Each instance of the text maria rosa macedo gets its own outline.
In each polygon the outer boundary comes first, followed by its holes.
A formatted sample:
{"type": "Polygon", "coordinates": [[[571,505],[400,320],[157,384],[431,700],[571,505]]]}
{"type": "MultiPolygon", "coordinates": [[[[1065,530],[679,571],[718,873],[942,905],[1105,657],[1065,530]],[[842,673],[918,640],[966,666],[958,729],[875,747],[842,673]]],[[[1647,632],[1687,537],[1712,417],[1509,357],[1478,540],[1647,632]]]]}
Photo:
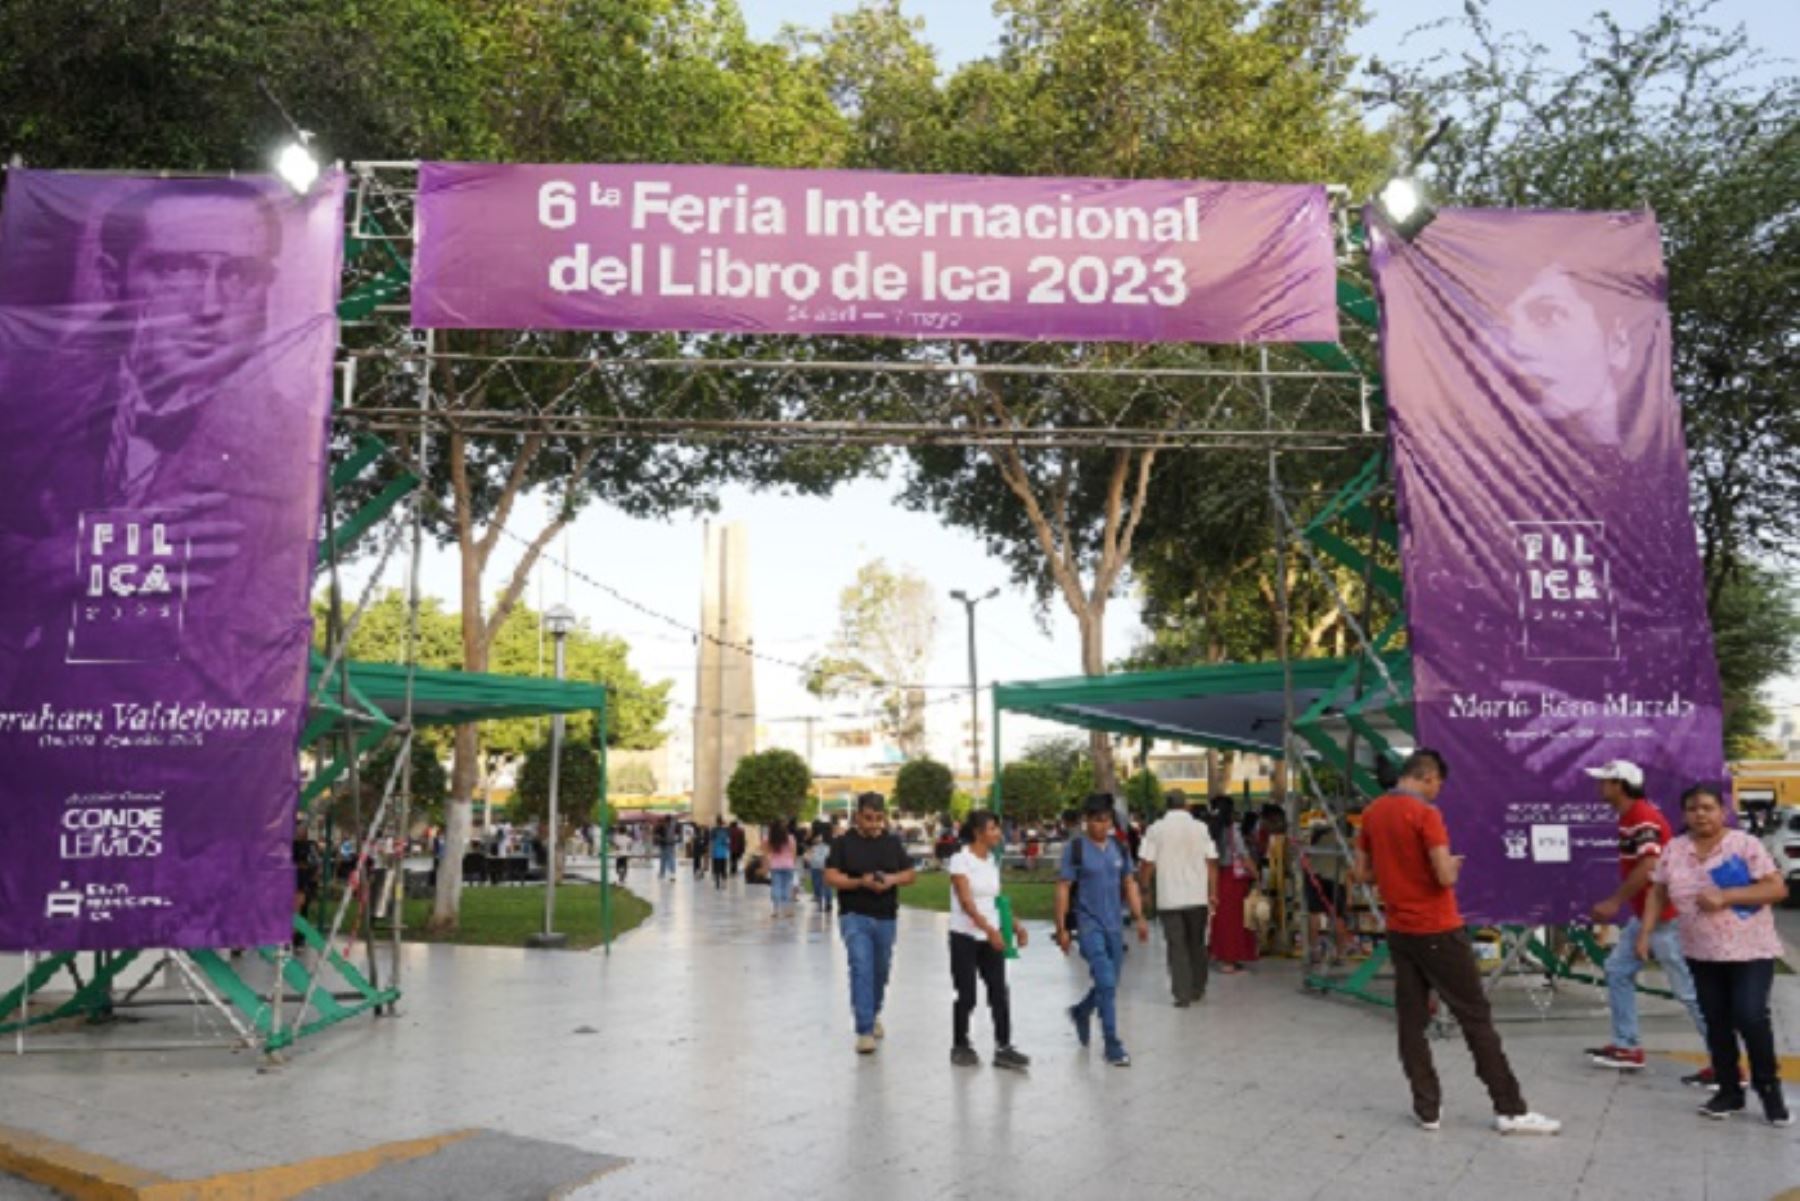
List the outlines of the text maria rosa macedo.
{"type": "Polygon", "coordinates": [[[1621,692],[1608,694],[1600,701],[1544,692],[1532,697],[1509,694],[1504,697],[1487,697],[1473,693],[1451,693],[1448,713],[1449,718],[1492,719],[1547,717],[1583,718],[1598,717],[1649,718],[1686,718],[1697,712],[1696,702],[1678,693],[1646,700],[1621,692]]]}

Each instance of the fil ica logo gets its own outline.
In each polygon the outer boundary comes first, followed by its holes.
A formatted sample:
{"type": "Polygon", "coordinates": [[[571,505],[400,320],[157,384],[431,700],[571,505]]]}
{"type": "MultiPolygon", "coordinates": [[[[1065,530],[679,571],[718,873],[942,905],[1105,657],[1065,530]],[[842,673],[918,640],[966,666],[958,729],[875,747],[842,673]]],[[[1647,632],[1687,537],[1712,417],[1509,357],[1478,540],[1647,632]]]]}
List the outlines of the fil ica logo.
{"type": "Polygon", "coordinates": [[[65,880],[60,883],[59,890],[46,894],[45,918],[64,918],[79,919],[81,915],[84,895],[81,891],[72,889],[69,882],[65,880]]]}
{"type": "Polygon", "coordinates": [[[1619,657],[1618,611],[1605,552],[1605,523],[1594,521],[1511,522],[1517,556],[1515,574],[1524,658],[1535,662],[1615,660],[1619,657]]]}
{"type": "Polygon", "coordinates": [[[188,543],[179,536],[177,515],[168,511],[93,510],[82,513],[77,554],[80,590],[74,606],[66,661],[73,664],[104,664],[166,662],[178,659],[187,587],[188,543]]]}

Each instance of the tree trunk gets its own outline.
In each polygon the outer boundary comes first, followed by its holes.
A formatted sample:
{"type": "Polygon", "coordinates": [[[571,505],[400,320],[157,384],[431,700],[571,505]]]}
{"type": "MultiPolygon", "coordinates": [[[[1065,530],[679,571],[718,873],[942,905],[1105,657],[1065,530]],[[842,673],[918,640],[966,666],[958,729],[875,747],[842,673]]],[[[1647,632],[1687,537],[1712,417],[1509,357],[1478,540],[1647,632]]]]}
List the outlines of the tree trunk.
{"type": "MultiPolygon", "coordinates": [[[[478,725],[470,724],[456,728],[451,779],[451,795],[447,802],[443,859],[439,864],[430,931],[440,933],[458,928],[462,885],[462,862],[471,831],[474,788],[481,774],[478,725]]],[[[483,619],[480,597],[482,566],[472,555],[464,554],[461,566],[462,631],[464,670],[484,673],[488,662],[487,624],[483,619]]]]}
{"type": "Polygon", "coordinates": [[[1208,798],[1223,794],[1225,790],[1225,774],[1221,754],[1217,749],[1207,749],[1206,754],[1206,767],[1208,798]]]}
{"type": "MultiPolygon", "coordinates": [[[[1104,596],[1089,599],[1087,606],[1076,612],[1080,633],[1083,674],[1090,677],[1105,675],[1105,662],[1103,648],[1103,622],[1106,602],[1104,596]]],[[[1115,795],[1119,792],[1110,736],[1102,731],[1091,731],[1090,736],[1090,752],[1094,769],[1094,787],[1096,791],[1115,795]]]]}

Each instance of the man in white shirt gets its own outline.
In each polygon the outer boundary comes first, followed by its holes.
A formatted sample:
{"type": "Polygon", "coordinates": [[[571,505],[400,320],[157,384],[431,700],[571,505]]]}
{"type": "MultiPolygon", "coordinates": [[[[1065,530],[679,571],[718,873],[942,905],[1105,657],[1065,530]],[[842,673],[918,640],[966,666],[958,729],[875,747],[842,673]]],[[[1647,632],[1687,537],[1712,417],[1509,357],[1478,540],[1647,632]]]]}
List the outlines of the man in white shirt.
{"type": "Polygon", "coordinates": [[[1207,928],[1210,908],[1218,887],[1217,850],[1206,825],[1190,815],[1181,792],[1173,791],[1166,797],[1167,811],[1145,834],[1140,851],[1143,888],[1155,887],[1156,904],[1167,943],[1167,955],[1175,1006],[1182,1009],[1203,998],[1208,980],[1207,928]]]}

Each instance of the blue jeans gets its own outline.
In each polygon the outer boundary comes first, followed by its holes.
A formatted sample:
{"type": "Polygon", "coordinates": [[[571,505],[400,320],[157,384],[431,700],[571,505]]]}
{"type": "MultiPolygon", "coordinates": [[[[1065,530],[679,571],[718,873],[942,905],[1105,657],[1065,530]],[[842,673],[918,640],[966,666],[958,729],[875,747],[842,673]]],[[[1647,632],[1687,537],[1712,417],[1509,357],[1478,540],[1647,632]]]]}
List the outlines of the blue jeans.
{"type": "Polygon", "coordinates": [[[823,868],[811,868],[810,872],[812,892],[816,903],[824,910],[828,912],[832,909],[833,903],[832,893],[825,882],[825,873],[823,868]]]}
{"type": "Polygon", "coordinates": [[[1116,1009],[1116,992],[1125,951],[1123,931],[1098,929],[1090,922],[1078,927],[1077,938],[1080,953],[1089,966],[1093,982],[1092,987],[1075,1008],[1084,1020],[1097,1009],[1099,1014],[1106,1052],[1109,1056],[1122,1053],[1124,1049],[1117,1032],[1116,1009]]]}
{"type": "Polygon", "coordinates": [[[880,919],[861,914],[841,913],[840,932],[846,948],[850,973],[851,1004],[858,1036],[871,1034],[881,1010],[888,981],[897,930],[896,919],[880,919]]]}
{"type": "Polygon", "coordinates": [[[672,877],[677,874],[676,851],[674,845],[670,844],[660,847],[659,879],[665,875],[672,877]]]}
{"type": "Polygon", "coordinates": [[[773,905],[778,908],[792,903],[794,896],[795,869],[772,869],[771,874],[771,891],[773,905]]]}
{"type": "MultiPolygon", "coordinates": [[[[1640,919],[1634,915],[1621,929],[1618,942],[1609,953],[1605,966],[1612,1025],[1612,1044],[1620,1047],[1635,1048],[1640,1044],[1635,977],[1643,966],[1636,953],[1636,944],[1641,925],[1640,919]]],[[[1694,981],[1681,947],[1678,927],[1671,921],[1659,924],[1649,940],[1652,956],[1663,968],[1672,992],[1688,1011],[1704,1042],[1706,1035],[1706,1023],[1699,1006],[1694,981]]]]}

